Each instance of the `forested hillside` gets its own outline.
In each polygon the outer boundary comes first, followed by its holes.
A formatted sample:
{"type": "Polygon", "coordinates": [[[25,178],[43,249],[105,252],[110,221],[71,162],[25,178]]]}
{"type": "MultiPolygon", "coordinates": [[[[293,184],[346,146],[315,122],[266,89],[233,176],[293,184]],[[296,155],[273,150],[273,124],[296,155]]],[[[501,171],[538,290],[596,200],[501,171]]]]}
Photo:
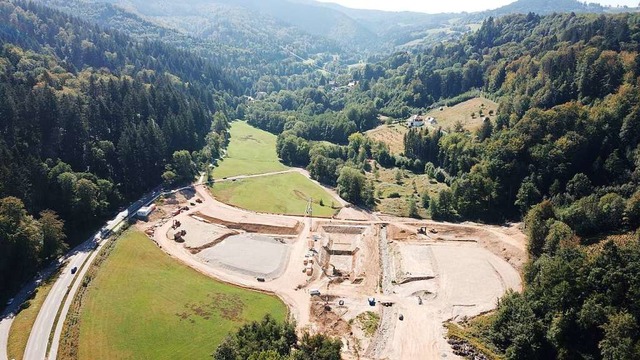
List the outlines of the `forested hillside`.
{"type": "Polygon", "coordinates": [[[492,94],[501,104],[496,118],[487,120],[477,133],[469,133],[460,128],[410,132],[405,139],[405,155],[427,163],[426,172],[440,167],[448,174],[451,187],[431,201],[431,215],[438,218],[495,220],[525,215],[531,261],[525,272],[527,286],[523,294],[512,294],[502,300],[497,314],[483,334],[484,338],[510,359],[576,358],[632,359],[638,357],[638,266],[639,191],[638,80],[640,70],[638,15],[596,16],[556,15],[541,17],[530,15],[487,20],[479,31],[461,43],[442,46],[414,57],[399,53],[382,66],[387,69],[380,79],[372,79],[370,96],[382,97],[390,113],[406,111],[395,105],[426,106],[435,101],[477,88],[492,94]],[[405,84],[399,92],[390,84],[405,84]]]}
{"type": "Polygon", "coordinates": [[[290,24],[281,21],[257,8],[248,8],[239,3],[221,1],[207,2],[197,1],[168,3],[155,1],[121,2],[84,1],[42,0],[44,4],[110,28],[125,32],[138,39],[159,40],[179,48],[196,52],[214,63],[227,74],[236,79],[245,93],[253,96],[256,92],[277,90],[295,87],[308,76],[334,71],[358,58],[357,54],[348,52],[335,41],[306,32],[290,24]]]}
{"type": "MultiPolygon", "coordinates": [[[[379,12],[349,11],[330,5],[310,24],[294,12],[283,14],[261,2],[243,1],[252,11],[227,1],[206,2],[110,1],[126,8],[86,1],[47,0],[63,13],[29,2],[0,0],[0,297],[6,296],[40,267],[77,242],[129,200],[158,185],[191,181],[200,166],[218,158],[227,140],[228,119],[244,118],[248,123],[278,135],[277,154],[284,163],[307,168],[314,179],[337,188],[344,200],[375,210],[379,170],[395,171],[397,184],[402,183],[404,172],[411,172],[438,186],[436,197],[410,189],[411,216],[418,217],[417,203],[435,220],[499,223],[522,220],[529,239],[529,262],[524,271],[526,286],[522,294],[509,293],[475,333],[491,350],[510,359],[640,359],[640,62],[640,14],[599,15],[567,13],[542,16],[532,13],[485,19],[478,31],[461,36],[470,29],[465,22],[450,39],[420,51],[371,55],[369,63],[357,62],[371,54],[348,50],[323,36],[338,30],[399,45],[418,39],[449,18],[446,14],[431,22],[413,14],[396,15],[410,25],[396,31],[382,20],[379,12]],[[462,114],[474,119],[480,116],[479,129],[468,130],[461,122],[442,128],[435,123],[420,129],[403,129],[403,152],[392,154],[387,144],[364,135],[367,130],[420,113],[435,112],[480,95],[499,103],[498,112],[462,114]],[[318,28],[314,35],[302,30],[304,24],[318,28]]],[[[578,2],[520,1],[503,11],[524,11],[528,9],[607,10],[578,2]]]]}
{"type": "Polygon", "coordinates": [[[353,71],[353,87],[338,87],[328,84],[292,92],[280,92],[250,105],[246,115],[250,123],[279,134],[277,151],[283,160],[306,167],[315,179],[336,186],[343,197],[366,206],[373,206],[374,184],[366,180],[376,165],[409,169],[450,185],[433,198],[422,199],[434,219],[498,222],[525,219],[531,261],[524,274],[527,285],[523,294],[508,294],[479,336],[495,350],[510,359],[584,358],[603,359],[634,359],[639,357],[640,311],[638,293],[639,276],[640,176],[640,55],[640,14],[602,15],[553,14],[545,17],[529,14],[486,20],[478,31],[457,42],[444,43],[418,54],[398,53],[381,62],[353,71]],[[401,119],[430,108],[451,105],[481,93],[501,103],[497,114],[484,114],[482,127],[472,133],[460,124],[444,129],[431,126],[421,130],[410,130],[404,138],[405,152],[391,157],[387,146],[357,133],[378,125],[378,114],[401,119]],[[330,145],[317,140],[325,140],[343,145],[330,145]]]}
{"type": "Polygon", "coordinates": [[[545,17],[530,14],[487,20],[479,31],[460,42],[435,47],[430,52],[416,55],[396,54],[384,63],[368,66],[362,73],[363,92],[379,106],[382,114],[403,117],[446,98],[464,99],[465,93],[477,89],[487,92],[501,103],[497,117],[485,123],[480,132],[472,134],[457,128],[445,132],[435,129],[420,133],[410,133],[405,142],[405,156],[446,170],[452,190],[452,201],[438,214],[450,218],[460,217],[492,220],[518,216],[545,197],[564,196],[566,187],[577,173],[589,178],[589,186],[617,191],[626,198],[634,188],[635,153],[639,141],[632,130],[636,102],[638,67],[637,55],[638,41],[637,15],[598,16],[592,15],[553,15],[545,17]]]}
{"type": "Polygon", "coordinates": [[[58,255],[69,245],[76,243],[127,200],[132,199],[163,182],[191,180],[197,163],[207,163],[218,157],[220,148],[225,142],[228,115],[233,116],[236,107],[234,82],[205,60],[191,54],[157,42],[139,42],[119,32],[107,31],[59,12],[31,3],[1,1],[0,6],[0,184],[0,244],[0,297],[36,271],[40,265],[58,255]]]}

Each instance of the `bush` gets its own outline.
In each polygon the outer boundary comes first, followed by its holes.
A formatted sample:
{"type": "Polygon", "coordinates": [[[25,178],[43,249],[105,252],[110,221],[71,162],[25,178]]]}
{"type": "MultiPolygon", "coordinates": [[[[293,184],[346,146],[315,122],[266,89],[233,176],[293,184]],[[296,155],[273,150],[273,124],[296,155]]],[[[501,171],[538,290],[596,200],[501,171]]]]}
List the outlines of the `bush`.
{"type": "Polygon", "coordinates": [[[399,198],[402,196],[399,193],[395,192],[394,192],[390,194],[389,193],[388,198],[399,198]]]}

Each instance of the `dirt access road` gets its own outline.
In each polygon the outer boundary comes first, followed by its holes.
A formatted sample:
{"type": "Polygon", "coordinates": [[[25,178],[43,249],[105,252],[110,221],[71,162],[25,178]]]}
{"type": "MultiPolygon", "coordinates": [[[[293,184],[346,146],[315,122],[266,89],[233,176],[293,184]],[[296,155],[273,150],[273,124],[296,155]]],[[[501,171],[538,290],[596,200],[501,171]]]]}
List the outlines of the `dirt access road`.
{"type": "MultiPolygon", "coordinates": [[[[524,236],[514,227],[488,227],[477,224],[448,224],[410,219],[379,217],[369,213],[361,214],[362,221],[330,220],[332,224],[372,226],[378,228],[383,224],[394,228],[389,234],[385,231],[380,232],[380,252],[375,252],[375,259],[369,259],[372,267],[383,268],[381,288],[368,294],[394,304],[391,308],[385,308],[379,305],[368,310],[361,288],[345,286],[328,289],[326,277],[322,275],[310,277],[303,272],[302,260],[309,250],[309,240],[316,229],[310,228],[307,218],[257,213],[243,210],[220,202],[213,198],[206,186],[196,184],[196,196],[203,201],[178,215],[157,224],[152,236],[155,242],[171,256],[204,274],[232,284],[276,294],[287,304],[299,327],[313,330],[323,328],[311,314],[313,300],[308,290],[318,288],[328,295],[343,299],[348,304],[354,304],[353,311],[373,310],[383,315],[377,335],[365,342],[369,345],[364,358],[377,359],[413,359],[457,358],[446,341],[443,322],[477,315],[495,308],[496,300],[508,289],[520,290],[521,286],[519,271],[525,252],[524,236]],[[301,230],[293,239],[289,239],[290,253],[281,277],[261,283],[253,277],[209,264],[169,237],[173,219],[188,224],[200,214],[211,214],[218,218],[279,226],[299,222],[301,230]],[[438,236],[416,235],[416,228],[421,226],[438,227],[438,236]],[[409,273],[431,274],[426,279],[403,282],[409,273]],[[404,315],[404,320],[399,320],[399,314],[404,315]]],[[[345,358],[355,358],[355,352],[345,351],[345,358]]]]}
{"type": "MultiPolygon", "coordinates": [[[[304,286],[307,281],[307,277],[303,272],[294,270],[300,268],[300,262],[307,250],[305,241],[294,241],[284,274],[276,280],[260,283],[255,278],[234,273],[220,268],[209,266],[186,249],[181,244],[169,239],[167,235],[173,222],[169,221],[156,229],[153,236],[155,241],[166,253],[202,273],[228,283],[276,294],[287,304],[292,315],[300,328],[309,325],[309,310],[310,296],[308,291],[297,289],[298,285],[304,286]]],[[[228,212],[231,218],[236,217],[239,210],[235,208],[217,201],[211,195],[206,186],[198,185],[196,188],[198,197],[203,200],[202,204],[191,207],[189,211],[177,215],[172,219],[184,222],[188,217],[204,211],[217,214],[228,212]]],[[[297,240],[309,238],[309,229],[306,225],[299,235],[297,240]]],[[[283,216],[281,218],[300,221],[304,219],[293,217],[283,216]]],[[[260,217],[257,213],[245,212],[254,217],[260,217]]]]}

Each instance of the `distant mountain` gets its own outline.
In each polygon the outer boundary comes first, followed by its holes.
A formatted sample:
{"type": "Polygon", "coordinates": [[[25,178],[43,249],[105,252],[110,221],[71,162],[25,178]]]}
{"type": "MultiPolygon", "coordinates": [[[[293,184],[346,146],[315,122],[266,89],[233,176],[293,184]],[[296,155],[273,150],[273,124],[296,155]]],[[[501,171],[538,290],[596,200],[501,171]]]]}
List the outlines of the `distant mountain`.
{"type": "Polygon", "coordinates": [[[415,47],[420,47],[461,38],[465,33],[479,27],[480,23],[489,16],[498,17],[516,13],[535,13],[542,14],[570,12],[592,12],[596,13],[622,11],[626,8],[613,8],[571,0],[520,0],[493,10],[474,13],[453,13],[431,14],[412,12],[391,12],[348,8],[337,4],[307,0],[187,0],[170,2],[161,0],[40,0],[73,13],[77,9],[92,20],[113,27],[126,26],[131,34],[139,36],[161,37],[175,44],[185,43],[187,47],[208,49],[211,56],[236,68],[251,64],[247,74],[240,74],[240,78],[254,78],[259,75],[258,67],[296,55],[304,59],[309,59],[324,68],[331,55],[339,55],[341,63],[357,61],[371,55],[415,47]],[[141,25],[135,25],[136,18],[140,20],[141,25]]]}
{"type": "Polygon", "coordinates": [[[354,54],[345,51],[338,43],[322,36],[314,35],[256,9],[249,9],[240,5],[247,2],[189,0],[181,2],[166,2],[159,0],[105,0],[39,0],[44,4],[109,28],[120,30],[138,38],[162,41],[194,52],[213,61],[228,74],[239,80],[244,89],[251,88],[262,76],[288,76],[316,70],[334,59],[334,55],[339,55],[338,60],[351,62],[356,61],[348,57],[354,54]]]}
{"type": "MultiPolygon", "coordinates": [[[[169,2],[157,0],[106,0],[106,1],[171,26],[175,26],[193,33],[210,31],[219,32],[222,37],[226,31],[233,33],[250,32],[266,37],[263,41],[276,40],[286,34],[300,36],[300,31],[346,45],[364,47],[375,41],[376,35],[361,24],[342,12],[312,3],[299,3],[286,0],[218,0],[207,1],[197,0],[186,0],[178,2],[169,2]]],[[[294,39],[281,39],[292,43],[294,39]]]]}
{"type": "Polygon", "coordinates": [[[520,14],[535,13],[541,15],[556,13],[568,13],[572,12],[579,13],[601,13],[605,12],[606,8],[599,4],[582,2],[575,0],[519,0],[499,8],[474,14],[476,18],[479,14],[481,17],[492,16],[497,17],[512,14],[520,14]]]}
{"type": "Polygon", "coordinates": [[[468,29],[452,29],[451,27],[461,19],[465,18],[466,14],[452,13],[430,14],[406,11],[402,12],[392,12],[376,10],[358,9],[348,8],[338,4],[321,2],[310,0],[292,0],[296,1],[302,1],[333,9],[347,15],[358,22],[377,35],[379,48],[388,50],[418,40],[425,40],[429,39],[433,42],[459,36],[468,29]]]}

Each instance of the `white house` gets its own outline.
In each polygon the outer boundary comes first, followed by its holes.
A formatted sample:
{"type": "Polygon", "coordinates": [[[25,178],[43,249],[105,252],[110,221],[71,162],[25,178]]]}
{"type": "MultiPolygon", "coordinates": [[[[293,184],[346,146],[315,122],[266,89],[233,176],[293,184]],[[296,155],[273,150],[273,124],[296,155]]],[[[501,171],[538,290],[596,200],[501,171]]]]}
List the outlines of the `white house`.
{"type": "Polygon", "coordinates": [[[139,218],[142,220],[147,220],[149,215],[156,209],[156,205],[155,204],[151,204],[150,206],[140,208],[137,212],[136,214],[138,218],[139,218]]]}
{"type": "Polygon", "coordinates": [[[408,119],[407,120],[407,127],[412,128],[416,127],[420,127],[424,125],[425,121],[424,117],[420,115],[413,115],[408,119]]]}

